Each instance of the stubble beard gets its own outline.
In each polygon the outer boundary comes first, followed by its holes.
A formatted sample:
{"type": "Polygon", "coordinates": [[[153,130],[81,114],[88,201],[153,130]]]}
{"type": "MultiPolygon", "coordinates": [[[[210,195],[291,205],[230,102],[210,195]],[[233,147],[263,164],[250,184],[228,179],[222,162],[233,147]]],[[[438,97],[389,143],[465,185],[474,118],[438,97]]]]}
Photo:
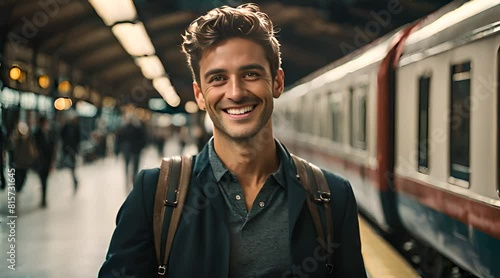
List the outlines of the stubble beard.
{"type": "Polygon", "coordinates": [[[270,120],[272,114],[272,110],[269,112],[263,112],[266,113],[259,117],[257,124],[253,127],[240,131],[236,134],[231,132],[229,127],[225,126],[223,122],[217,120],[213,121],[214,127],[222,137],[223,136],[226,140],[234,142],[238,144],[252,144],[257,139],[259,139],[259,134],[266,129],[266,125],[270,120]]]}

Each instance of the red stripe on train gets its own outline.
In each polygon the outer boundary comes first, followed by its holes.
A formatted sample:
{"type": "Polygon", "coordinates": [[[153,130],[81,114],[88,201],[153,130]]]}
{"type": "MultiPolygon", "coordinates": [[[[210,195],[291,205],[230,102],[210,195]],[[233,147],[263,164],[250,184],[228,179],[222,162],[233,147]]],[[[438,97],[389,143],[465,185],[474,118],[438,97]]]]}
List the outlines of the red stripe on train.
{"type": "Polygon", "coordinates": [[[424,182],[399,176],[395,176],[395,180],[396,190],[405,194],[409,195],[421,203],[425,205],[449,216],[461,222],[471,226],[497,239],[500,239],[500,208],[471,199],[436,187],[424,182]]]}
{"type": "MultiPolygon", "coordinates": [[[[500,208],[473,200],[469,198],[441,189],[424,182],[396,176],[395,181],[396,191],[409,195],[421,203],[435,210],[445,214],[461,222],[471,226],[497,239],[500,239],[500,208]]],[[[334,171],[337,169],[342,168],[349,171],[349,175],[358,174],[364,178],[368,179],[381,192],[388,190],[387,184],[380,186],[379,180],[380,174],[376,171],[356,163],[321,151],[317,148],[291,143],[287,144],[292,152],[307,159],[329,165],[327,169],[334,171]]]]}

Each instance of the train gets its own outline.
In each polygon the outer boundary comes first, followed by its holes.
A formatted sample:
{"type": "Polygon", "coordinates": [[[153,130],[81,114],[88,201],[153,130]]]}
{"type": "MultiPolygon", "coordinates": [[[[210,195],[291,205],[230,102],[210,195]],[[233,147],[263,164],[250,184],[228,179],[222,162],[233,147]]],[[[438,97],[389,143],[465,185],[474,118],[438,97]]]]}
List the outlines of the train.
{"type": "Polygon", "coordinates": [[[288,146],[291,152],[323,168],[342,175],[351,182],[360,212],[387,235],[409,235],[434,252],[421,255],[419,264],[428,266],[423,273],[428,277],[450,277],[448,263],[460,267],[461,271],[480,277],[500,277],[500,141],[498,136],[500,127],[500,0],[473,0],[452,2],[424,18],[400,28],[353,52],[300,80],[285,90],[284,94],[276,100],[273,121],[277,138],[288,146]]]}

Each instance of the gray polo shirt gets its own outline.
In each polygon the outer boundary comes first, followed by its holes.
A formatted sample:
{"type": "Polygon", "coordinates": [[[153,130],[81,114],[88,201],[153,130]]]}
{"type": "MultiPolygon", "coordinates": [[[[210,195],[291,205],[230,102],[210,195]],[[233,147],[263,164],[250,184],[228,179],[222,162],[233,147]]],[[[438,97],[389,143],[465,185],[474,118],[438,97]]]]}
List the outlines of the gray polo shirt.
{"type": "MultiPolygon", "coordinates": [[[[226,220],[232,233],[230,263],[230,277],[280,277],[289,268],[291,260],[288,235],[288,215],[287,194],[283,167],[281,163],[277,171],[268,177],[264,185],[256,197],[251,209],[247,213],[243,192],[236,176],[227,169],[217,155],[214,148],[212,139],[209,143],[209,161],[215,177],[226,204],[226,220]]],[[[278,154],[280,159],[286,155],[282,153],[278,154]]]]}

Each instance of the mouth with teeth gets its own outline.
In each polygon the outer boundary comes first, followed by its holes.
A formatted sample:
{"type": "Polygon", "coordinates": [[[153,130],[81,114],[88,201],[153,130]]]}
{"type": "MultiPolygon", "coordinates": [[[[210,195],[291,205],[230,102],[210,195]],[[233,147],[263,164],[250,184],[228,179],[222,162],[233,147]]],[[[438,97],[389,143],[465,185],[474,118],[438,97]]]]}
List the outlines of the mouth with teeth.
{"type": "Polygon", "coordinates": [[[250,105],[248,106],[241,107],[239,108],[234,108],[224,109],[222,110],[228,114],[233,115],[242,115],[250,113],[255,107],[255,105],[250,105]]]}

